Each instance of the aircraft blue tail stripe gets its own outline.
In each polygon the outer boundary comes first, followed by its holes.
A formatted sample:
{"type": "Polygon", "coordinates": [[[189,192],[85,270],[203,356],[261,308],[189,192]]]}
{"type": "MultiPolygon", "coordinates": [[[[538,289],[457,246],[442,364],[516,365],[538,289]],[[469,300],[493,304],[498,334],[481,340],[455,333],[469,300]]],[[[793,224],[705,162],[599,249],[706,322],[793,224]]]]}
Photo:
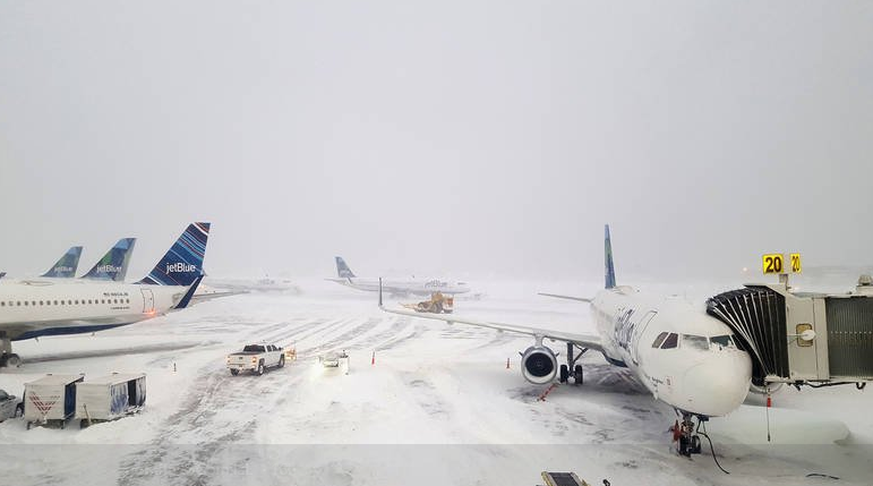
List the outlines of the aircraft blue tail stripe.
{"type": "Polygon", "coordinates": [[[155,267],[140,283],[156,285],[183,286],[188,286],[194,283],[196,279],[203,274],[202,265],[208,239],[210,223],[191,223],[155,267]]]}

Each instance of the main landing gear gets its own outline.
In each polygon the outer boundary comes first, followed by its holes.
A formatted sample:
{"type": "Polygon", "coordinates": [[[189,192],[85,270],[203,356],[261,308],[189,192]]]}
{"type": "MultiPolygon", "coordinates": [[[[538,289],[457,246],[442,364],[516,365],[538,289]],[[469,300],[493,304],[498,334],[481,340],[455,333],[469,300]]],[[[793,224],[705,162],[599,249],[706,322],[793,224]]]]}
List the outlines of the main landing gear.
{"type": "Polygon", "coordinates": [[[7,367],[18,367],[21,363],[20,357],[12,352],[11,340],[5,336],[5,334],[0,336],[0,368],[7,367]]]}
{"type": "Polygon", "coordinates": [[[699,454],[701,451],[701,441],[698,432],[701,423],[705,422],[709,418],[701,416],[695,416],[686,412],[676,412],[681,413],[682,419],[681,423],[677,420],[670,429],[673,434],[673,440],[676,444],[677,452],[681,455],[689,457],[693,454],[699,454]],[[693,421],[697,417],[697,424],[693,421]]]}
{"type": "Polygon", "coordinates": [[[560,365],[559,376],[560,383],[567,383],[571,375],[570,370],[573,369],[572,377],[576,385],[581,385],[583,382],[583,367],[575,362],[589,349],[579,347],[576,344],[567,342],[567,364],[560,365]],[[577,347],[580,351],[579,354],[574,356],[574,352],[577,347]]]}

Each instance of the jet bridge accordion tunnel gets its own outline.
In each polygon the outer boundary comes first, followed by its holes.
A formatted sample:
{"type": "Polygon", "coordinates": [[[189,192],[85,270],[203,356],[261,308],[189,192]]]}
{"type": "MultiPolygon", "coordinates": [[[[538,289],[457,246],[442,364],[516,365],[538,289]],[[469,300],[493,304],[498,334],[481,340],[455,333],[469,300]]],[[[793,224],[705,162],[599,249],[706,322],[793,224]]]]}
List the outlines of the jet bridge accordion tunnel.
{"type": "Polygon", "coordinates": [[[727,324],[734,332],[740,345],[751,355],[753,363],[753,383],[758,386],[774,383],[808,384],[812,386],[873,381],[873,287],[859,287],[854,294],[837,294],[792,293],[785,284],[769,285],[748,285],[744,288],[716,295],[707,301],[707,312],[727,324]]]}

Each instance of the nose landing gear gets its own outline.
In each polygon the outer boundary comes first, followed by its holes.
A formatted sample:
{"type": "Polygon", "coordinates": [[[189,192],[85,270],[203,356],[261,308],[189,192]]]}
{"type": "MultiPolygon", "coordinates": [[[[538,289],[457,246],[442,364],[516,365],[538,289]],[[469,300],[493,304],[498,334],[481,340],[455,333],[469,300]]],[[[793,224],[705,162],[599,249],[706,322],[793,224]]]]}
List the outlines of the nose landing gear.
{"type": "Polygon", "coordinates": [[[676,444],[677,452],[681,455],[689,457],[693,454],[697,454],[701,453],[701,442],[700,437],[697,432],[700,423],[708,419],[704,417],[697,417],[698,422],[695,426],[695,416],[685,412],[681,412],[682,418],[681,424],[678,419],[670,429],[673,434],[673,440],[676,444]]]}

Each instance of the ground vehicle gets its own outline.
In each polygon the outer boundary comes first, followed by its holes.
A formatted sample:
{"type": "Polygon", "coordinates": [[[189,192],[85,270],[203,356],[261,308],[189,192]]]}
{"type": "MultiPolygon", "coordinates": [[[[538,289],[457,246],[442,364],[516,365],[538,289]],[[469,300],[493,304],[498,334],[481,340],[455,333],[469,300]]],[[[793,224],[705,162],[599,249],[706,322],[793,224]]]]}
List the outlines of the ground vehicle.
{"type": "Polygon", "coordinates": [[[138,412],[144,407],[146,396],[146,375],[142,373],[125,374],[113,373],[113,374],[76,385],[76,405],[75,418],[80,421],[80,428],[84,428],[95,422],[100,422],[112,420],[138,412]]]}
{"type": "Polygon", "coordinates": [[[261,344],[251,344],[245,346],[241,352],[233,353],[227,356],[227,367],[230,371],[232,375],[237,375],[241,371],[250,371],[257,375],[262,375],[268,367],[284,367],[285,363],[285,354],[284,349],[280,346],[261,344]]]}
{"type": "Polygon", "coordinates": [[[0,422],[10,418],[23,416],[24,410],[23,402],[13,395],[9,395],[6,391],[0,389],[0,422]]]}
{"type": "Polygon", "coordinates": [[[51,424],[64,428],[68,419],[74,415],[76,399],[76,384],[85,380],[83,375],[49,375],[25,384],[24,403],[24,417],[27,422],[28,429],[35,425],[42,425],[51,424]]]}
{"type": "Polygon", "coordinates": [[[423,313],[435,313],[437,314],[444,313],[448,314],[453,312],[453,302],[454,298],[451,296],[446,297],[439,291],[432,294],[429,300],[419,302],[416,304],[401,304],[405,307],[423,313]]]}

